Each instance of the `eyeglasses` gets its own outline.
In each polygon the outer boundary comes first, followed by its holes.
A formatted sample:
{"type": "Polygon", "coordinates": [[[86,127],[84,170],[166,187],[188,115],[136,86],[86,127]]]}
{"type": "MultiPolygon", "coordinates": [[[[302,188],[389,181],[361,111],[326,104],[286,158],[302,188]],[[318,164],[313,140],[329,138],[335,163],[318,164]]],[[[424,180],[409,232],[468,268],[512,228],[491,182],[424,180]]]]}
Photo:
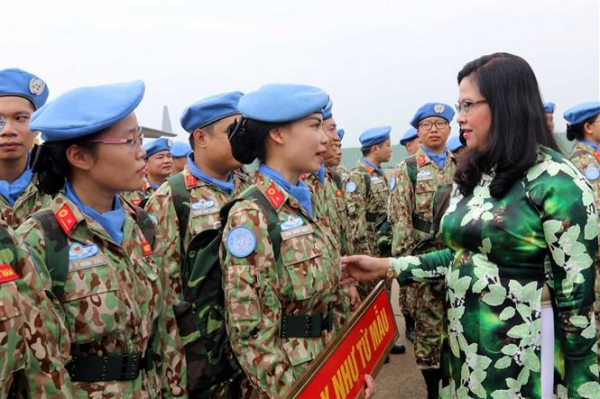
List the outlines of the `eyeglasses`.
{"type": "Polygon", "coordinates": [[[459,113],[463,112],[468,115],[472,107],[478,104],[488,103],[487,102],[487,100],[480,100],[474,102],[470,101],[466,101],[460,102],[455,105],[455,108],[458,114],[459,113]]]}
{"type": "Polygon", "coordinates": [[[443,120],[437,120],[439,121],[431,122],[427,121],[422,123],[417,126],[424,131],[428,131],[432,129],[432,128],[434,124],[437,129],[442,129],[447,126],[448,126],[448,122],[443,120]]]}
{"type": "Polygon", "coordinates": [[[119,139],[107,138],[101,139],[89,140],[89,142],[107,144],[128,144],[132,149],[136,149],[142,146],[143,142],[143,134],[139,134],[137,137],[130,139],[119,139]]]}

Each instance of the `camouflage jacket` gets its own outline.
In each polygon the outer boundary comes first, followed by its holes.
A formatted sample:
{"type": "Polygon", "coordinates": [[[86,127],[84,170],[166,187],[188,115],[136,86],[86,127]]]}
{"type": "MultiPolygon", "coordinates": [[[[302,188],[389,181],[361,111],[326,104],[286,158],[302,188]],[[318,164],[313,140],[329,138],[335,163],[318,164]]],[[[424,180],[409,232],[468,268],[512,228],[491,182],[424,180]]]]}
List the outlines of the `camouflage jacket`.
{"type": "Polygon", "coordinates": [[[386,219],[387,204],[389,193],[388,182],[384,173],[360,161],[358,166],[350,171],[344,183],[345,193],[348,209],[348,224],[354,253],[372,255],[376,256],[378,252],[377,243],[377,222],[386,219]],[[370,178],[370,184],[366,183],[366,178],[370,178]]]}
{"type": "Polygon", "coordinates": [[[586,176],[595,192],[596,207],[600,210],[600,174],[596,173],[600,170],[600,152],[582,142],[577,142],[573,148],[569,158],[572,163],[586,176]]]}
{"type": "MultiPolygon", "coordinates": [[[[179,223],[174,205],[171,184],[165,183],[149,198],[145,210],[155,217],[165,239],[156,243],[156,252],[161,254],[161,267],[169,273],[171,287],[177,303],[182,300],[182,286],[180,264],[182,259],[179,223]]],[[[183,173],[190,196],[191,210],[185,236],[183,238],[183,247],[185,251],[192,238],[203,231],[219,227],[220,220],[219,213],[221,208],[248,187],[246,183],[242,182],[236,173],[234,176],[234,195],[228,195],[215,185],[209,184],[193,176],[189,170],[185,169],[183,173]]]]}
{"type": "Polygon", "coordinates": [[[331,232],[334,241],[338,243],[336,249],[343,255],[352,253],[348,249],[348,242],[346,234],[346,230],[341,229],[347,219],[347,208],[345,198],[342,190],[338,188],[330,170],[326,169],[325,178],[324,183],[321,183],[317,175],[313,173],[301,175],[301,179],[309,186],[312,194],[312,200],[316,221],[331,232]]]}
{"type": "Polygon", "coordinates": [[[120,194],[123,198],[135,205],[140,205],[142,201],[147,200],[156,190],[150,184],[146,177],[144,178],[144,182],[142,186],[139,190],[123,192],[120,194]]]}
{"type": "Polygon", "coordinates": [[[6,398],[13,382],[19,392],[27,392],[29,396],[49,398],[70,398],[71,394],[64,366],[63,352],[68,350],[67,342],[59,338],[67,334],[63,324],[58,322],[57,313],[50,311],[51,303],[44,293],[42,281],[30,258],[25,246],[17,244],[13,231],[0,219],[0,398],[6,398]],[[56,328],[47,328],[53,324],[56,328]]]}
{"type": "Polygon", "coordinates": [[[442,184],[452,184],[456,166],[456,161],[452,153],[448,151],[448,156],[443,169],[430,159],[421,147],[417,152],[409,158],[416,159],[416,187],[414,187],[408,173],[407,160],[402,161],[395,169],[393,177],[390,181],[393,188],[390,193],[387,211],[389,225],[392,232],[392,255],[397,256],[407,254],[423,239],[428,238],[429,234],[413,227],[413,213],[422,220],[431,223],[433,219],[433,202],[436,191],[442,184]]]}
{"type": "Polygon", "coordinates": [[[341,177],[342,181],[344,181],[347,179],[349,172],[342,164],[339,165],[332,168],[335,172],[337,172],[340,177],[341,177]]]}
{"type": "Polygon", "coordinates": [[[17,229],[25,220],[31,214],[47,207],[52,200],[51,196],[40,192],[36,186],[37,184],[37,178],[35,175],[24,191],[12,206],[10,204],[4,197],[0,195],[0,219],[4,220],[12,229],[17,229]]]}
{"type": "Polygon", "coordinates": [[[246,200],[238,202],[232,208],[223,234],[224,240],[221,249],[227,325],[232,348],[246,374],[262,395],[279,398],[284,397],[294,382],[331,341],[341,326],[339,317],[333,319],[333,331],[323,331],[320,337],[312,338],[281,337],[283,315],[302,315],[325,314],[332,307],[342,314],[347,305],[340,292],[339,280],[341,273],[339,252],[333,248],[336,244],[328,233],[305,212],[301,205],[278,185],[260,173],[254,175],[255,186],[264,193],[275,209],[281,225],[281,244],[279,256],[276,255],[267,229],[268,224],[266,214],[255,202],[246,200]],[[254,250],[245,257],[235,257],[228,249],[229,232],[236,228],[252,231],[254,250]]]}
{"type": "MultiPolygon", "coordinates": [[[[73,353],[94,356],[145,353],[150,346],[154,350],[153,367],[148,371],[141,370],[138,378],[131,381],[112,381],[88,383],[72,382],[73,397],[132,398],[181,397],[186,395],[186,378],[185,361],[173,314],[167,277],[162,268],[158,266],[152,250],[135,221],[137,214],[129,204],[122,200],[122,207],[128,213],[123,227],[124,239],[121,245],[116,244],[100,224],[82,212],[62,194],[58,194],[49,207],[67,235],[69,243],[69,267],[64,289],[64,294],[60,300],[53,296],[53,311],[58,314],[70,333],[65,337],[70,347],[70,352],[62,353],[63,357],[69,359],[73,353]]],[[[17,232],[28,246],[34,260],[45,280],[51,282],[50,265],[45,264],[48,245],[52,245],[42,233],[42,229],[37,219],[29,218],[17,232]]],[[[47,324],[45,329],[57,329],[55,325],[47,324]]],[[[156,242],[164,239],[157,235],[156,242]]]]}

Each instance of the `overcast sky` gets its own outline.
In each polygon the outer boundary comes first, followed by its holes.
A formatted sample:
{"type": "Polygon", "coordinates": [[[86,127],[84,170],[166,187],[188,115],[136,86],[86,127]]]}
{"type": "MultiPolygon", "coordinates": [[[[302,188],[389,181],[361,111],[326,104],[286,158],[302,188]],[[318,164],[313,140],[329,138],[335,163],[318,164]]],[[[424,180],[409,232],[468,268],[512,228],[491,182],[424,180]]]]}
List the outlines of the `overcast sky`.
{"type": "Polygon", "coordinates": [[[173,129],[179,135],[178,140],[188,140],[178,117],[186,106],[209,95],[231,90],[252,91],[266,83],[279,82],[303,83],[319,86],[329,93],[334,103],[334,118],[347,131],[343,146],[357,146],[360,133],[370,127],[392,125],[393,142],[399,141],[415,111],[425,102],[455,103],[458,95],[456,76],[464,64],[482,55],[502,51],[520,55],[530,63],[536,73],[544,100],[557,103],[556,131],[564,131],[563,112],[578,102],[600,100],[600,1],[468,1],[456,0],[434,1],[268,0],[171,0],[167,1],[67,0],[3,1],[0,19],[0,68],[17,67],[34,72],[48,83],[51,99],[74,87],[143,79],[146,84],[146,96],[136,112],[141,124],[160,129],[163,104],[169,107],[173,129]]]}

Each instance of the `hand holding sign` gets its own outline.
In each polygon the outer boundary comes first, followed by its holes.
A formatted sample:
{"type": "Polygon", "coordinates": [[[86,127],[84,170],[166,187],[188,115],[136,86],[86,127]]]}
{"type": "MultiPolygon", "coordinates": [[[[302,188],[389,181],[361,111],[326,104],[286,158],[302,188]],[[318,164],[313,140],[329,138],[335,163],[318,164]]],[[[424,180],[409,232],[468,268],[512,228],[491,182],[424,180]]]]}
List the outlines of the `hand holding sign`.
{"type": "Polygon", "coordinates": [[[358,281],[363,282],[371,281],[387,277],[386,276],[386,272],[389,266],[389,258],[375,258],[364,255],[356,255],[354,256],[342,257],[342,277],[341,284],[347,284],[358,281]]]}

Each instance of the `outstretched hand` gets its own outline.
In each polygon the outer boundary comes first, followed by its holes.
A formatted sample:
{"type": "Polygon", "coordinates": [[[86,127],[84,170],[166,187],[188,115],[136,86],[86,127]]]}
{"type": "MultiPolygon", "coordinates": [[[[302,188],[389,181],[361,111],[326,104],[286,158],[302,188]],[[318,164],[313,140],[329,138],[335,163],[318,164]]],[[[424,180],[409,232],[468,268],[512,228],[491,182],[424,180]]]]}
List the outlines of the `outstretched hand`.
{"type": "Polygon", "coordinates": [[[388,258],[375,258],[364,255],[356,255],[352,256],[342,257],[342,275],[341,284],[348,284],[359,281],[360,282],[364,282],[376,280],[385,277],[389,262],[388,258]]]}

